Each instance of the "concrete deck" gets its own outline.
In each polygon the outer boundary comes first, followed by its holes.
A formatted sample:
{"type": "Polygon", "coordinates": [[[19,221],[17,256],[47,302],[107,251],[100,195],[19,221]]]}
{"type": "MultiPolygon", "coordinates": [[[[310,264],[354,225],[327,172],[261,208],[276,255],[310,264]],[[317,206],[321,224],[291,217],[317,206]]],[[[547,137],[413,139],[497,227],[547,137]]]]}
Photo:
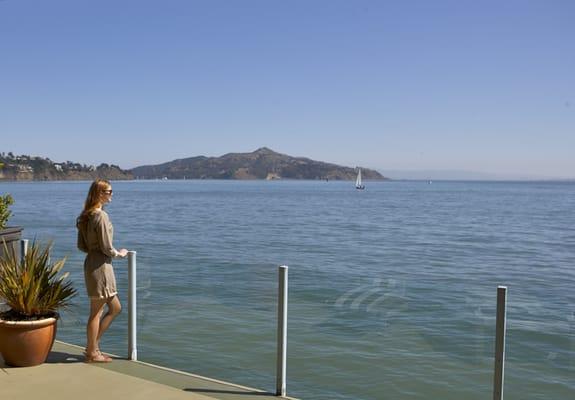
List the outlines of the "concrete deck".
{"type": "Polygon", "coordinates": [[[0,356],[0,399],[27,400],[42,398],[65,400],[109,400],[114,399],[133,400],[211,400],[215,399],[226,400],[275,400],[279,398],[270,393],[165,368],[141,362],[136,362],[118,358],[108,364],[88,364],[83,362],[82,348],[61,342],[56,342],[46,363],[36,367],[16,368],[6,366],[0,356]]]}

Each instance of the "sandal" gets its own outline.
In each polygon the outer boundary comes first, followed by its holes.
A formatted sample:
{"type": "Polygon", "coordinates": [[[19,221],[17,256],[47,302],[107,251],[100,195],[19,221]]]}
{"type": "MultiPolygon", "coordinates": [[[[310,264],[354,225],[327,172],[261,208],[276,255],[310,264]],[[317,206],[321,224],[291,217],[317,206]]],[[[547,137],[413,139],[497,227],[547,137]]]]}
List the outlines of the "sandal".
{"type": "Polygon", "coordinates": [[[92,355],[88,355],[87,353],[83,353],[85,354],[85,362],[88,363],[107,363],[112,362],[113,359],[111,357],[104,355],[101,351],[97,350],[94,354],[93,352],[92,355]]]}

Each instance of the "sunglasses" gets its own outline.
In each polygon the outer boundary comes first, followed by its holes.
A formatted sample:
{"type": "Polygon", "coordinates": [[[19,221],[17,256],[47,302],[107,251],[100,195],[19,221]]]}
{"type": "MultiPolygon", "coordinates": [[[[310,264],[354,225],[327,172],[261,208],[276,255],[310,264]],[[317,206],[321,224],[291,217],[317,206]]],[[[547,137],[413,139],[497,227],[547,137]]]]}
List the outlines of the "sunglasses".
{"type": "Polygon", "coordinates": [[[109,189],[111,190],[104,190],[103,193],[108,194],[113,194],[113,190],[109,189]]]}

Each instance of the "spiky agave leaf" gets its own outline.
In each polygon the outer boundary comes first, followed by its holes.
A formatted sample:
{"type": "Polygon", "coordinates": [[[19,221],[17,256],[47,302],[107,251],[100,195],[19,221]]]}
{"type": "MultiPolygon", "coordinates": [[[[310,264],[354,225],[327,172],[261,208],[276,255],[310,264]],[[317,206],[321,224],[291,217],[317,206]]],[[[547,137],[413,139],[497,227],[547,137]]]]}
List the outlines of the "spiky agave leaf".
{"type": "Polygon", "coordinates": [[[56,314],[58,310],[70,306],[70,301],[77,293],[71,282],[67,280],[68,273],[59,275],[65,263],[66,258],[49,263],[51,243],[43,247],[34,240],[23,260],[19,261],[17,255],[6,251],[7,256],[0,260],[0,298],[4,298],[13,313],[29,318],[46,316],[56,314]]]}

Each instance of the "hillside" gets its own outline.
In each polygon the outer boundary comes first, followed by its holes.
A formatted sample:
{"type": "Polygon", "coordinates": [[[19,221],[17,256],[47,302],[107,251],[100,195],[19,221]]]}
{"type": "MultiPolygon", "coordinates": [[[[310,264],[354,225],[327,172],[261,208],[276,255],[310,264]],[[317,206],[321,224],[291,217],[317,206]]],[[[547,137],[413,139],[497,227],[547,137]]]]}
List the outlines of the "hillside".
{"type": "MultiPolygon", "coordinates": [[[[200,156],[176,160],[158,165],[140,166],[128,171],[116,165],[101,164],[97,167],[71,162],[55,162],[47,158],[24,155],[15,156],[11,153],[0,153],[0,181],[39,181],[62,180],[91,180],[97,178],[112,180],[149,179],[237,179],[244,180],[269,179],[344,180],[354,180],[357,173],[356,169],[299,157],[293,157],[275,152],[264,147],[250,153],[231,153],[218,157],[210,157],[200,156]]],[[[362,175],[365,180],[382,180],[387,179],[376,171],[362,168],[362,175]]]]}
{"type": "Polygon", "coordinates": [[[120,180],[133,179],[131,173],[122,169],[115,165],[101,164],[97,167],[84,165],[69,161],[58,163],[46,158],[24,155],[16,156],[11,153],[0,153],[0,181],[39,181],[62,180],[90,180],[98,178],[113,180],[120,180]]]}
{"type": "MultiPolygon", "coordinates": [[[[231,153],[218,157],[208,157],[202,156],[180,159],[161,164],[136,167],[129,171],[138,179],[247,179],[297,179],[318,180],[322,179],[337,180],[352,180],[356,178],[357,172],[354,168],[346,167],[299,157],[293,157],[275,152],[264,147],[250,153],[231,153]]],[[[362,168],[362,177],[367,180],[382,180],[387,179],[376,171],[362,168]]]]}

